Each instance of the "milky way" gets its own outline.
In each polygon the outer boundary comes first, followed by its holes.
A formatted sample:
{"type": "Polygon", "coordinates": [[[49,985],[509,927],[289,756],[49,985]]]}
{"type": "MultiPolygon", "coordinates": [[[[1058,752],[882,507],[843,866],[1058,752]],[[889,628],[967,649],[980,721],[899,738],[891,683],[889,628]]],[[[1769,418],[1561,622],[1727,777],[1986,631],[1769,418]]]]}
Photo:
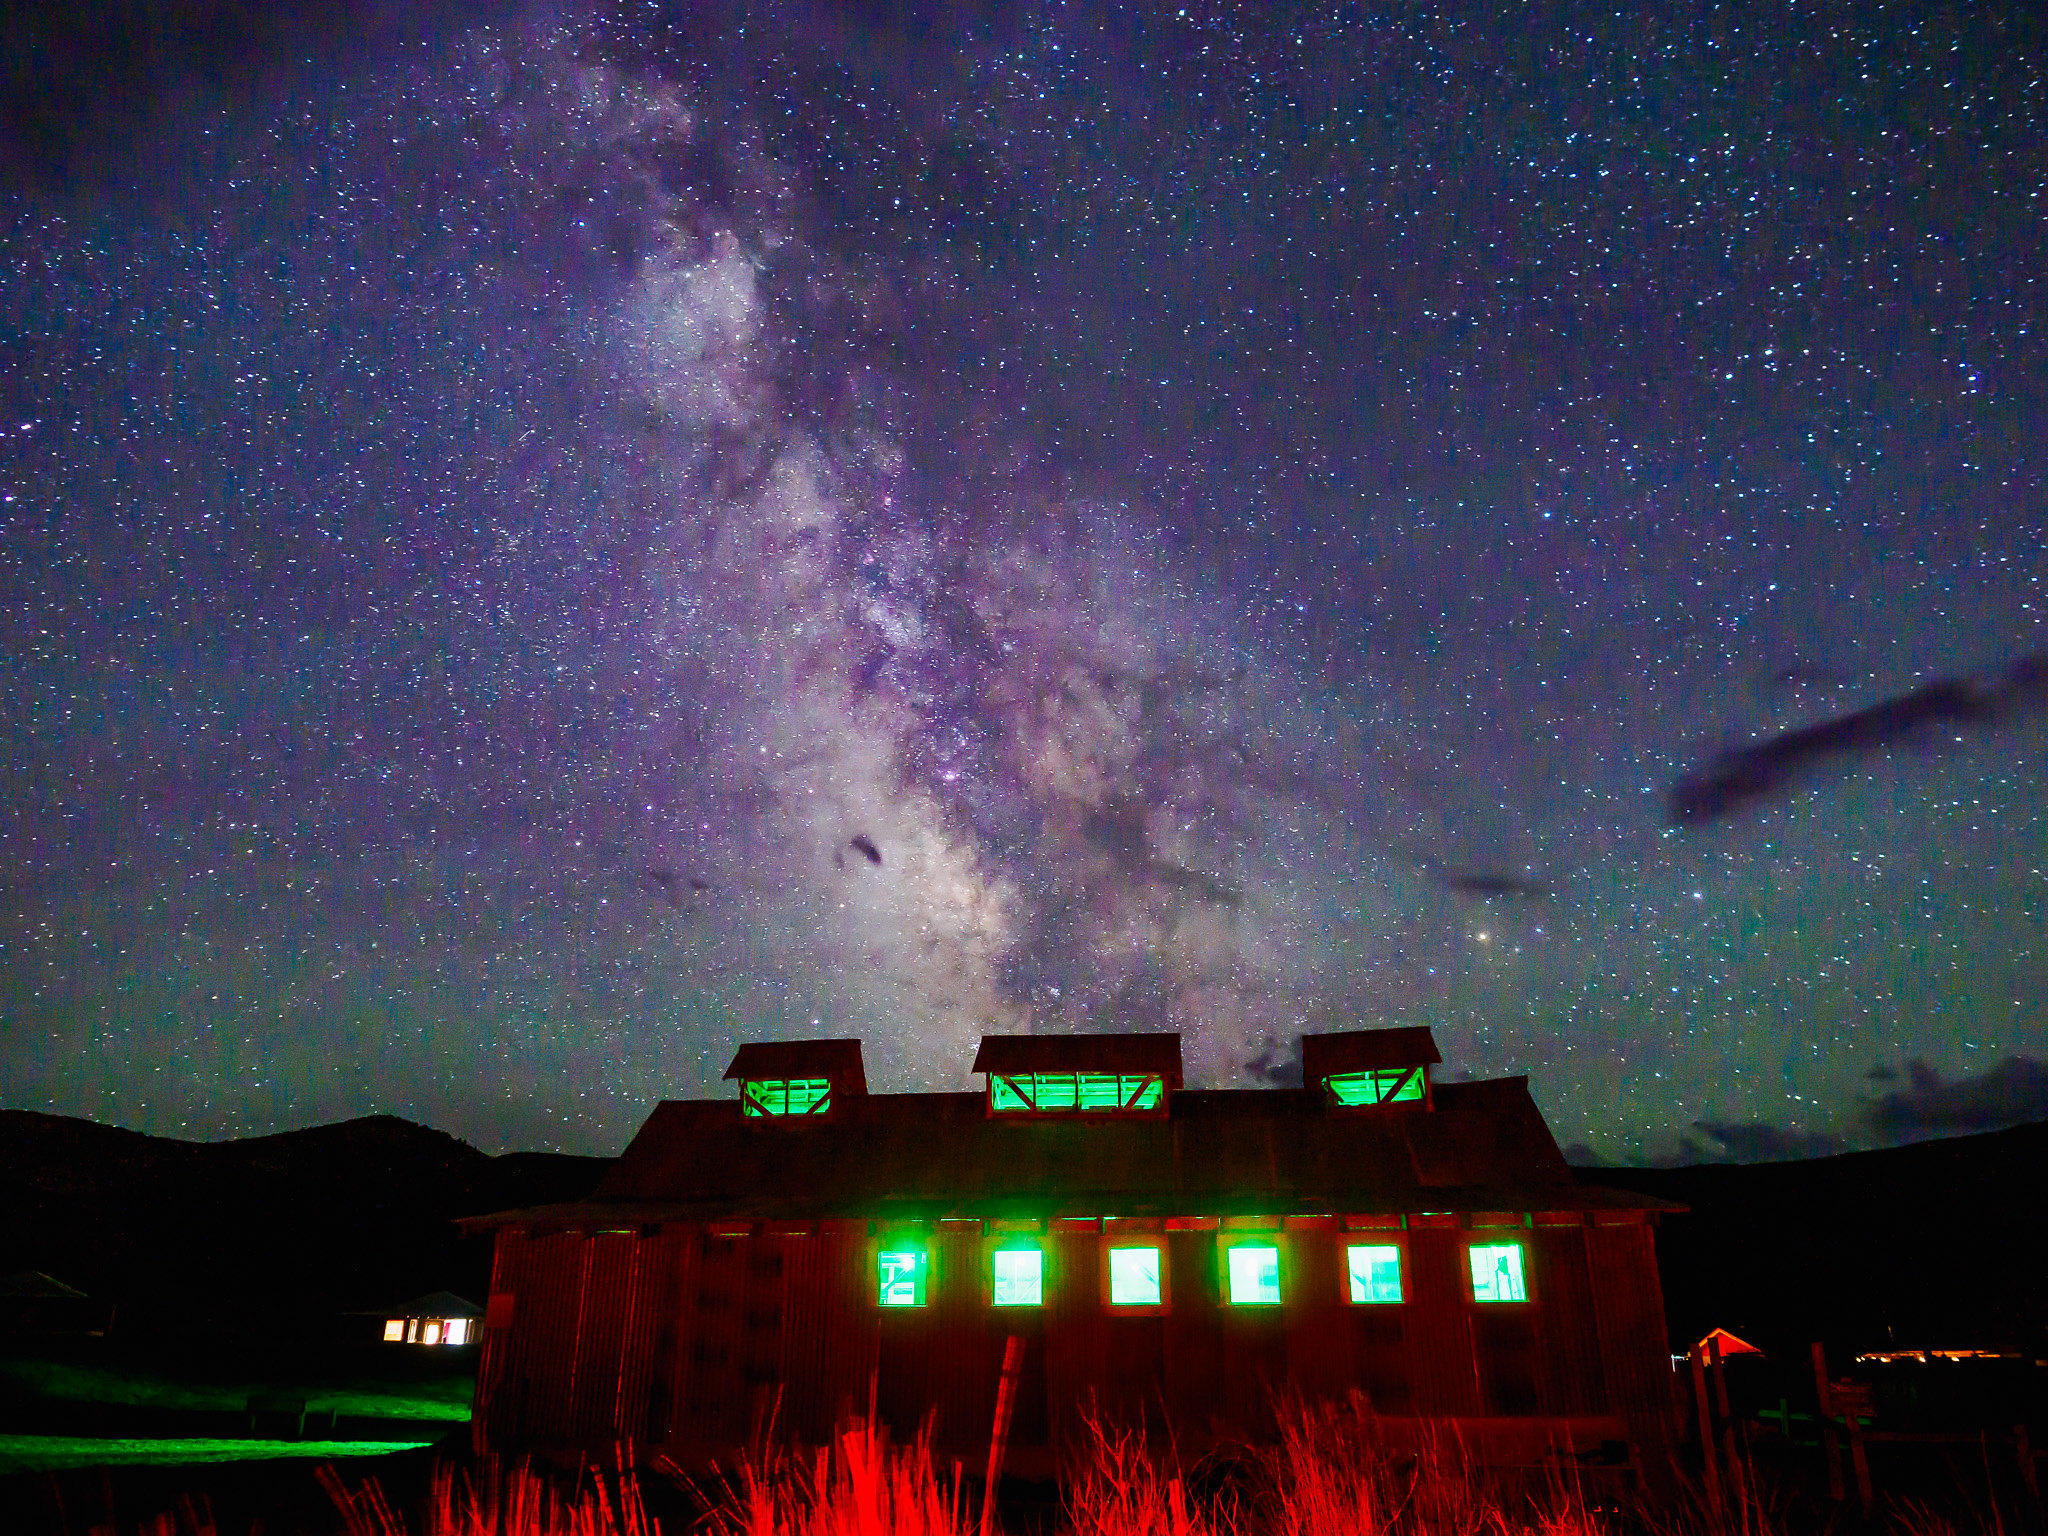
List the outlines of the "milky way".
{"type": "Polygon", "coordinates": [[[1787,782],[1667,826],[1672,785],[1953,676],[1988,676],[2048,644],[2042,546],[2044,41],[2019,20],[1814,19],[1745,7],[1652,27],[1571,12],[1388,19],[1046,7],[879,22],[790,9],[449,14],[269,37],[255,53],[170,59],[113,114],[53,109],[17,134],[4,229],[4,786],[0,1100],[184,1135],[221,1135],[394,1110],[496,1146],[615,1149],[657,1098],[711,1092],[741,1039],[859,1034],[880,1087],[959,1087],[983,1031],[1179,1029],[1199,1083],[1285,1082],[1302,1031],[1429,1022],[1454,1073],[1527,1072],[1561,1139],[1608,1158],[1783,1155],[2043,1113],[2048,739],[2034,710],[1956,742],[1887,735],[1826,782],[1787,782]]]}

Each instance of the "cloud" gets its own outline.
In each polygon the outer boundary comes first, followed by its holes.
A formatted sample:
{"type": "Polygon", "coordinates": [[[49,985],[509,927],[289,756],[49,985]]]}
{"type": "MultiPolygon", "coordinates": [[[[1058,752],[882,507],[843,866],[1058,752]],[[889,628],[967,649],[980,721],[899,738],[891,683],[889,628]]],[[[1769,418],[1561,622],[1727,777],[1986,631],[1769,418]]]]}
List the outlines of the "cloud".
{"type": "Polygon", "coordinates": [[[2048,652],[2033,652],[1988,676],[1942,679],[1854,712],[1777,735],[1757,745],[1726,752],[1679,780],[1667,797],[1667,813],[1673,825],[1700,825],[1725,819],[1750,803],[1787,794],[1807,771],[1831,762],[1871,755],[1903,742],[1932,740],[1935,731],[1984,730],[2000,724],[2018,709],[2039,704],[2048,690],[2048,652]]]}
{"type": "Polygon", "coordinates": [[[1848,1140],[1837,1133],[1788,1128],[1759,1122],[1696,1121],[1694,1127],[1719,1144],[1719,1152],[1705,1152],[1695,1143],[1686,1139],[1687,1161],[1766,1162],[1790,1161],[1835,1155],[1849,1150],[1848,1140]]]}
{"type": "Polygon", "coordinates": [[[2048,1118],[2048,1064],[2025,1056],[2008,1056],[1978,1075],[1946,1083],[1938,1072],[1917,1057],[1906,1065],[1907,1086],[1890,1092],[1868,1107],[1863,1118],[1872,1129],[1893,1140],[1910,1140],[1926,1136],[1986,1131],[2048,1118]]]}

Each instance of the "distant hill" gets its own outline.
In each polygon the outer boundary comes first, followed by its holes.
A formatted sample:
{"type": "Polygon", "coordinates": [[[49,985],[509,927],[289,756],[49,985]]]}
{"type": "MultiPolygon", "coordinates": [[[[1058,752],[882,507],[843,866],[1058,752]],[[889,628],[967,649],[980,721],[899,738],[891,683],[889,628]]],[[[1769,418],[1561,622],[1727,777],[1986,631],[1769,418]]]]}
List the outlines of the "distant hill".
{"type": "Polygon", "coordinates": [[[447,1134],[385,1115],[257,1138],[202,1143],[160,1138],[77,1119],[25,1111],[0,1111],[0,1271],[41,1270],[118,1306],[116,1331],[175,1332],[304,1325],[303,1320],[445,1288],[480,1298],[489,1280],[489,1244],[457,1236],[453,1217],[586,1195],[610,1165],[610,1159],[525,1153],[490,1156],[447,1134]]]}
{"type": "Polygon", "coordinates": [[[1720,1325],[1772,1352],[1803,1352],[1814,1339],[1830,1344],[1830,1352],[1887,1347],[2006,1347],[2048,1359],[2048,1121],[1994,1132],[1796,1162],[1651,1169],[1580,1168],[1580,1181],[1639,1191],[1686,1203],[1689,1214],[1662,1218],[1657,1246],[1675,1347],[1720,1325]]]}
{"type": "MultiPolygon", "coordinates": [[[[273,1136],[209,1143],[156,1138],[75,1118],[0,1110],[0,1273],[37,1269],[119,1305],[122,1331],[181,1333],[299,1325],[302,1320],[445,1288],[480,1300],[489,1280],[489,1243],[458,1236],[453,1217],[586,1196],[610,1165],[610,1159],[529,1153],[490,1156],[446,1134],[386,1115],[273,1136]]],[[[1688,1214],[1663,1217],[1657,1238],[1674,1345],[1720,1325],[1779,1354],[1822,1338],[1834,1353],[1886,1344],[2018,1348],[2048,1359],[2048,1224],[2040,1219],[2048,1177],[2048,1122],[1991,1133],[1791,1163],[1576,1170],[1581,1181],[1643,1191],[1687,1204],[1688,1214]]]]}

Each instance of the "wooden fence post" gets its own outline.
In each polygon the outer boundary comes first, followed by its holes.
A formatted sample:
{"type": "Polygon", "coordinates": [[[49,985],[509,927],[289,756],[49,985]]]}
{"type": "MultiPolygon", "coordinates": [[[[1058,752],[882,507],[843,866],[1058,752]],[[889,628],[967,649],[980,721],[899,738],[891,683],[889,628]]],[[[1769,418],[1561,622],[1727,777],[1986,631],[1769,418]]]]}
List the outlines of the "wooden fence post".
{"type": "Polygon", "coordinates": [[[980,1524],[980,1536],[992,1536],[994,1513],[1004,1453],[1020,1377],[1025,1343],[1024,1336],[1012,1334],[1006,1341],[988,1459],[980,1524]]]}
{"type": "Polygon", "coordinates": [[[1841,1503],[1846,1496],[1840,1458],[1840,1446],[1834,1422],[1832,1397],[1823,1344],[1816,1340],[1811,1347],[1817,1394],[1820,1437],[1827,1469],[1829,1496],[1834,1503],[1841,1503]]]}
{"type": "Polygon", "coordinates": [[[1719,1456],[1706,1380],[1703,1346],[1696,1344],[1687,1351],[1696,1400],[1703,1471],[1709,1503],[1718,1529],[1726,1529],[1726,1514],[1718,1461],[1719,1456]]]}

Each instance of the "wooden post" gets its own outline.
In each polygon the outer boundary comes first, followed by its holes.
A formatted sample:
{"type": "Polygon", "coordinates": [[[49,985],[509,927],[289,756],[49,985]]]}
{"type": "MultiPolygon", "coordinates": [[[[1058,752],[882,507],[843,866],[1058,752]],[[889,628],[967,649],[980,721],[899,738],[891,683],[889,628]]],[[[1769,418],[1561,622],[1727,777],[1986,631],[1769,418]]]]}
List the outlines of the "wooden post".
{"type": "Polygon", "coordinates": [[[1815,1374],[1818,1408],[1818,1424],[1828,1478],[1829,1498],[1836,1503],[1842,1502],[1846,1496],[1840,1458],[1840,1447],[1834,1420],[1832,1397],[1823,1344],[1816,1340],[1811,1346],[1811,1355],[1815,1374]]]}
{"type": "Polygon", "coordinates": [[[1687,1351],[1696,1399],[1703,1472],[1709,1504],[1717,1530],[1726,1528],[1726,1517],[1718,1460],[1718,1453],[1707,1386],[1702,1346],[1696,1344],[1687,1351]]]}
{"type": "Polygon", "coordinates": [[[991,1438],[980,1524],[980,1536],[992,1536],[994,1512],[1004,1453],[1020,1377],[1025,1341],[1022,1335],[1010,1335],[1006,1342],[991,1438]]]}
{"type": "Polygon", "coordinates": [[[1721,1424],[1729,1494],[1737,1514],[1746,1524],[1749,1501],[1736,1428],[1730,1406],[1720,1337],[1709,1335],[1709,1360],[1716,1404],[1721,1424]]]}
{"type": "Polygon", "coordinates": [[[1860,1403],[1852,1401],[1846,1405],[1845,1419],[1850,1443],[1852,1464],[1856,1481],[1860,1510],[1866,1518],[1872,1513],[1874,1501],[1860,1414],[1856,1411],[1860,1403]]]}
{"type": "Polygon", "coordinates": [[[2013,1439],[2020,1472],[2024,1484],[2038,1508],[2041,1498],[2041,1491],[2035,1459],[2026,1425],[2018,1422],[2013,1429],[2013,1439]]]}

